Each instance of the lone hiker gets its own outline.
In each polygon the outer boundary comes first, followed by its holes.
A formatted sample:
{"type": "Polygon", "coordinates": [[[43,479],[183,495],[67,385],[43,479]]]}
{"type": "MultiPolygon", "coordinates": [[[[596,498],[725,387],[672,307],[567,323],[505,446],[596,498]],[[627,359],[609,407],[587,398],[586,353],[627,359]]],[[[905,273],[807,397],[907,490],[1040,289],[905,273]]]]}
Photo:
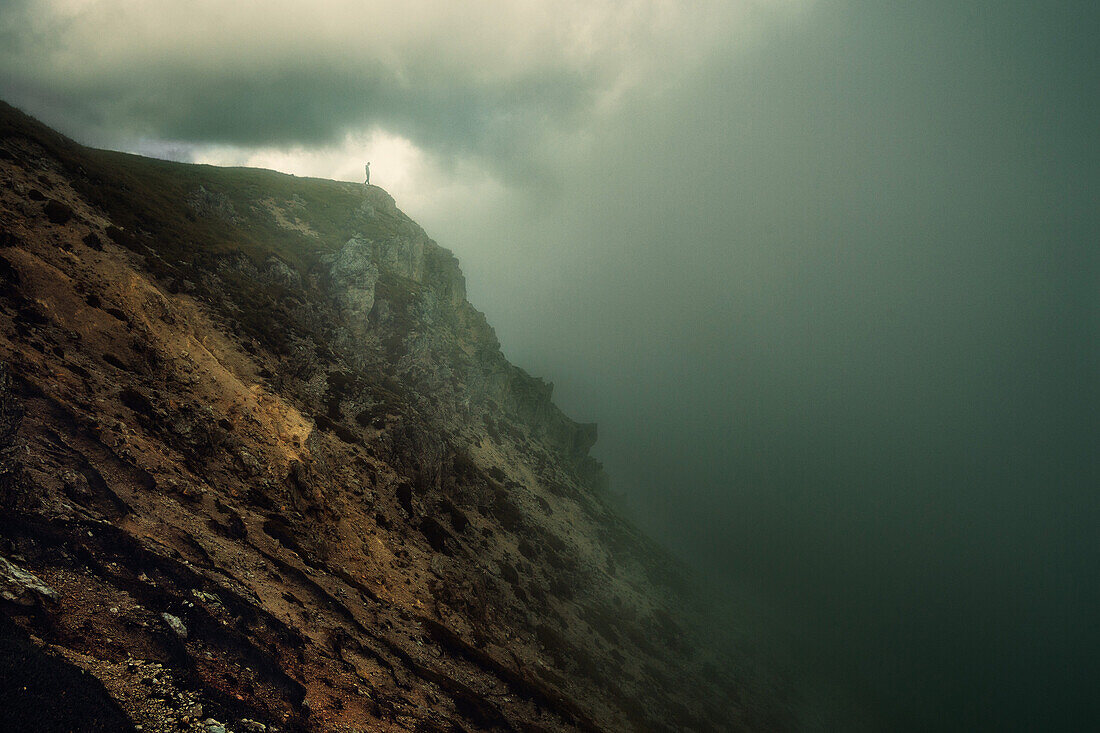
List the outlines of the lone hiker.
{"type": "Polygon", "coordinates": [[[366,179],[364,185],[369,185],[370,173],[370,164],[368,161],[365,166],[365,171],[366,179]]]}

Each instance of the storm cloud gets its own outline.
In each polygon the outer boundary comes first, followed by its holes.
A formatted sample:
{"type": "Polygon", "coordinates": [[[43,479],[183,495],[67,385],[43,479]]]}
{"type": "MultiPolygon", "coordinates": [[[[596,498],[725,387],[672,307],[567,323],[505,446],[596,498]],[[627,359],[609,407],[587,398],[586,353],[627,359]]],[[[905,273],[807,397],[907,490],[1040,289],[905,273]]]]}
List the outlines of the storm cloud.
{"type": "Polygon", "coordinates": [[[300,174],[356,179],[366,158],[378,183],[463,263],[473,304],[486,311],[511,359],[556,383],[557,399],[571,416],[600,423],[599,454],[636,520],[693,563],[734,609],[745,596],[764,598],[764,622],[731,611],[729,625],[765,625],[821,676],[841,679],[898,729],[1082,729],[1099,720],[1094,693],[1100,648],[1098,417],[1100,413],[1099,57],[1093,37],[1098,12],[1086,3],[969,2],[519,3],[412,3],[397,12],[377,3],[151,4],[112,1],[7,4],[0,19],[0,94],[82,141],[212,163],[263,165],[300,174]]]}
{"type": "Polygon", "coordinates": [[[393,4],[333,0],[317,3],[276,2],[228,4],[207,1],[151,4],[131,0],[7,2],[0,25],[5,94],[82,137],[117,145],[138,137],[248,145],[331,144],[348,131],[380,126],[414,140],[422,147],[451,154],[470,152],[498,161],[521,162],[549,130],[578,128],[625,90],[642,85],[658,88],[717,44],[734,40],[739,23],[747,28],[761,12],[749,3],[591,2],[488,2],[467,6],[435,0],[393,4]]]}

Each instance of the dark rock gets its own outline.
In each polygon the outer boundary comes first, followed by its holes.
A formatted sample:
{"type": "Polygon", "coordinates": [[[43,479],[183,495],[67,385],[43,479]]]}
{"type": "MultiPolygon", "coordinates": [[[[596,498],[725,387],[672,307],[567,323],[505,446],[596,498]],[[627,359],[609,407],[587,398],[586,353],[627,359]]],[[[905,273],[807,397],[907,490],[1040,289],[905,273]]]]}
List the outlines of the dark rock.
{"type": "Polygon", "coordinates": [[[411,483],[406,482],[399,485],[395,491],[395,495],[400,505],[410,517],[414,514],[414,510],[412,502],[412,487],[411,483]]]}
{"type": "Polygon", "coordinates": [[[302,549],[290,525],[282,517],[273,517],[266,520],[262,525],[265,533],[277,540],[285,547],[296,552],[301,552],[302,549]]]}
{"type": "Polygon", "coordinates": [[[19,246],[23,243],[20,238],[12,232],[6,229],[0,229],[0,248],[19,246]]]}
{"type": "Polygon", "coordinates": [[[135,389],[131,388],[126,388],[121,391],[118,396],[119,400],[128,408],[138,414],[147,417],[152,416],[154,412],[154,406],[147,396],[135,389]]]}
{"type": "Polygon", "coordinates": [[[114,733],[134,730],[132,724],[98,679],[60,657],[33,644],[26,632],[5,615],[0,613],[0,730],[24,733],[51,733],[55,731],[80,731],[88,733],[114,733]]]}
{"type": "Polygon", "coordinates": [[[507,582],[512,585],[517,585],[519,582],[519,576],[515,567],[508,563],[504,562],[500,563],[501,573],[501,577],[507,582]]]}
{"type": "Polygon", "coordinates": [[[424,517],[420,524],[420,530],[431,547],[437,552],[449,554],[448,541],[451,536],[444,526],[433,517],[424,517]]]}
{"type": "Polygon", "coordinates": [[[15,268],[6,258],[0,256],[0,279],[7,287],[19,285],[20,281],[20,277],[18,272],[15,268]]]}
{"type": "Polygon", "coordinates": [[[135,251],[139,249],[140,243],[135,236],[124,230],[112,225],[107,227],[105,231],[106,235],[115,243],[128,249],[135,251]]]}
{"type": "Polygon", "coordinates": [[[73,209],[67,205],[51,198],[46,204],[43,210],[48,220],[54,224],[65,224],[73,218],[74,214],[73,209]]]}

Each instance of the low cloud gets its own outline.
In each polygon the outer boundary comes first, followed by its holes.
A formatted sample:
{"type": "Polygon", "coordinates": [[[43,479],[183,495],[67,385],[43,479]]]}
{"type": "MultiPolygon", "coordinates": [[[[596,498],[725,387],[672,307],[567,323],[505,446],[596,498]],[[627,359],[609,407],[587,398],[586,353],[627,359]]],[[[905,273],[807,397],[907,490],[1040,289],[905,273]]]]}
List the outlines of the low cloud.
{"type": "Polygon", "coordinates": [[[545,134],[586,128],[624,94],[640,88],[647,92],[672,84],[682,71],[719,48],[745,40],[769,3],[684,2],[657,0],[545,3],[528,0],[497,0],[469,5],[430,0],[400,4],[331,0],[306,4],[284,0],[262,3],[187,2],[149,3],[134,0],[8,2],[0,22],[0,94],[82,139],[110,146],[131,145],[135,137],[241,146],[314,146],[339,144],[347,134],[381,128],[435,154],[478,157],[520,174],[545,134]]]}
{"type": "Polygon", "coordinates": [[[346,132],[339,141],[325,145],[247,146],[200,143],[166,145],[159,140],[136,146],[141,153],[214,165],[266,168],[300,175],[361,182],[364,176],[363,163],[371,162],[371,182],[384,188],[409,212],[433,212],[433,221],[463,218],[461,212],[468,212],[474,199],[489,209],[500,209],[507,193],[503,185],[477,159],[455,156],[445,157],[431,153],[417,146],[407,138],[376,128],[368,131],[346,132]]]}

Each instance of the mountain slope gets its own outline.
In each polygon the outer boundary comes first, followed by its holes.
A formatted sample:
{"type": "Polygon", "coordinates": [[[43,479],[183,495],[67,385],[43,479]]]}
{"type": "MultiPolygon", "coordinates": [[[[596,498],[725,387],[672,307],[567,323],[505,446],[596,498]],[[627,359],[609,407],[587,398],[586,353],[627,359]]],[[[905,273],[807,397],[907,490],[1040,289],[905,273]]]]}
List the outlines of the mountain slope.
{"type": "MultiPolygon", "coordinates": [[[[17,622],[0,629],[4,642],[30,651],[46,670],[0,721],[27,730],[57,730],[32,703],[65,689],[87,701],[82,729],[228,730],[778,730],[793,726],[784,692],[765,675],[697,639],[679,567],[610,510],[600,498],[607,479],[589,452],[596,427],[572,422],[551,402],[551,387],[505,361],[491,327],[467,301],[458,262],[401,212],[382,189],[253,170],[184,165],[83,148],[5,105],[0,111],[0,452],[0,579],[5,613],[17,622]],[[60,683],[78,668],[88,688],[60,683]]],[[[4,691],[27,682],[10,661],[0,675],[4,691]]]]}

